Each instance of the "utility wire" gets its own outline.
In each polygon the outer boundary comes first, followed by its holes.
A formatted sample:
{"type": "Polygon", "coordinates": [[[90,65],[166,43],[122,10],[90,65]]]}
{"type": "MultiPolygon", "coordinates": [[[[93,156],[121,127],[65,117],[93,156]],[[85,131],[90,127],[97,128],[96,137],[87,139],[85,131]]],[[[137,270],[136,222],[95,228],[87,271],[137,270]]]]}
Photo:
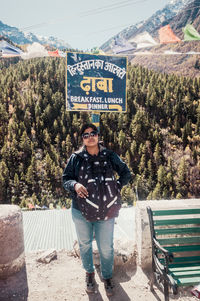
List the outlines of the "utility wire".
{"type": "MultiPolygon", "coordinates": [[[[93,9],[80,13],[79,17],[86,17],[92,15],[100,14],[101,13],[115,9],[116,9],[140,3],[143,3],[151,0],[138,0],[133,2],[132,0],[125,0],[127,1],[123,1],[117,2],[112,4],[97,8],[93,9]]],[[[48,22],[44,22],[40,23],[30,26],[22,28],[20,29],[23,30],[33,29],[37,28],[51,24],[54,24],[59,21],[66,20],[66,18],[61,18],[63,19],[56,19],[48,22]]],[[[108,28],[106,28],[103,30],[90,33],[87,34],[91,35],[96,34],[102,32],[104,32],[118,28],[133,25],[132,23],[128,23],[130,24],[126,24],[108,28]]],[[[197,8],[200,8],[200,6],[196,6],[184,10],[187,11],[197,8]]],[[[68,17],[68,20],[70,20],[70,17],[68,17]]],[[[76,33],[74,34],[79,35],[78,33],[76,34],[76,33]]]]}
{"type": "MultiPolygon", "coordinates": [[[[118,25],[118,26],[106,28],[102,30],[91,32],[86,34],[88,35],[86,36],[95,34],[99,33],[104,32],[118,28],[120,28],[130,26],[135,24],[132,23],[127,23],[129,24],[118,25]]],[[[191,10],[196,8],[200,8],[200,6],[195,6],[197,7],[193,7],[189,9],[184,10],[186,11],[191,10]]],[[[76,32],[78,33],[74,33],[74,35],[80,35],[80,33],[76,32]]]]}
{"type": "MultiPolygon", "coordinates": [[[[151,0],[138,0],[133,2],[132,0],[125,0],[127,1],[123,1],[117,2],[113,4],[97,8],[93,9],[80,13],[79,17],[88,17],[86,16],[94,15],[108,11],[124,7],[131,5],[137,4],[139,3],[143,3],[151,0]]],[[[34,28],[39,28],[37,27],[45,26],[49,24],[57,22],[57,21],[66,20],[66,17],[61,19],[56,19],[48,22],[44,22],[36,24],[26,27],[20,28],[20,30],[26,30],[34,28]]],[[[67,18],[68,20],[72,18],[74,17],[69,17],[67,18]]]]}
{"type": "Polygon", "coordinates": [[[120,8],[135,4],[139,3],[143,3],[148,1],[150,0],[141,0],[133,2],[131,1],[124,1],[120,3],[113,5],[109,5],[104,7],[95,9],[84,13],[80,16],[88,16],[92,14],[98,14],[104,12],[110,11],[111,10],[120,8]]]}
{"type": "MultiPolygon", "coordinates": [[[[37,28],[40,27],[45,26],[52,23],[52,24],[57,21],[65,20],[67,20],[63,18],[61,19],[56,19],[53,21],[48,22],[44,22],[29,26],[28,27],[20,28],[20,30],[25,30],[33,28],[37,28]]],[[[128,25],[133,25],[132,23],[128,23],[130,24],[121,25],[114,27],[105,29],[101,31],[90,33],[92,34],[105,31],[114,29],[119,27],[130,26],[128,25]]],[[[88,15],[84,15],[87,13],[92,13],[93,10],[95,12],[96,9],[88,11],[87,11],[88,12],[82,12],[84,13],[80,14],[80,17],[90,16],[88,15]]],[[[197,8],[200,8],[200,6],[195,6],[197,7],[194,7],[190,8],[184,10],[187,11],[197,8]]],[[[144,0],[141,2],[140,0],[140,3],[148,1],[149,0],[144,0]]],[[[138,1],[133,3],[134,4],[138,3],[138,1]]],[[[104,9],[102,8],[104,7],[100,8],[100,9],[104,9]]],[[[125,2],[127,2],[126,0],[125,2]]],[[[117,6],[116,8],[118,8],[117,6]]],[[[70,19],[69,17],[68,19],[70,19]]]]}

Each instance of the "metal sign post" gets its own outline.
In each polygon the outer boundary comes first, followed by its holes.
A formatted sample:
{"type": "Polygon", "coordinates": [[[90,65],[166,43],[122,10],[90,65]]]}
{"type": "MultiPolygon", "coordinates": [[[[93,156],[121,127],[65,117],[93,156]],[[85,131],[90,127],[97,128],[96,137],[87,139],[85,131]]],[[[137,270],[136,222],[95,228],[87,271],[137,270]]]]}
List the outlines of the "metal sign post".
{"type": "Polygon", "coordinates": [[[97,127],[99,132],[100,132],[100,112],[96,112],[92,114],[92,123],[97,127]]]}

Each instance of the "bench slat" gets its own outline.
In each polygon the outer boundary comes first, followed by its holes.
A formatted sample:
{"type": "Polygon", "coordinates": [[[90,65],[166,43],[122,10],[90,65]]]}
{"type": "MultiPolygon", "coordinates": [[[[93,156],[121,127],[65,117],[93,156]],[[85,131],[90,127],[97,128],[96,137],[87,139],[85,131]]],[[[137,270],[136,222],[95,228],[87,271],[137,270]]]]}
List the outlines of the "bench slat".
{"type": "Polygon", "coordinates": [[[153,210],[152,213],[153,211],[153,216],[157,216],[174,215],[179,215],[196,214],[200,214],[200,210],[199,208],[193,209],[186,209],[164,210],[153,210]]]}
{"type": "MultiPolygon", "coordinates": [[[[169,265],[171,268],[173,264],[174,267],[185,266],[190,266],[192,267],[200,265],[200,257],[198,256],[194,256],[190,257],[174,257],[173,262],[169,264],[169,265]]],[[[164,258],[159,258],[159,261],[163,264],[165,263],[164,258]]]]}
{"type": "MultiPolygon", "coordinates": [[[[193,269],[198,268],[199,265],[200,267],[200,256],[192,256],[190,257],[174,257],[173,262],[174,263],[170,263],[169,266],[170,270],[173,269],[180,269],[186,267],[184,268],[189,268],[193,269]]],[[[164,260],[165,259],[161,258],[159,259],[162,264],[164,264],[164,260]]]]}
{"type": "Polygon", "coordinates": [[[191,257],[187,256],[189,257],[174,257],[173,261],[174,263],[187,262],[199,262],[200,265],[200,256],[189,256],[191,257]]]}
{"type": "Polygon", "coordinates": [[[200,277],[193,277],[189,278],[182,278],[176,279],[177,284],[180,286],[188,286],[192,285],[199,284],[200,280],[200,277]]]}
{"type": "Polygon", "coordinates": [[[184,271],[182,270],[187,271],[197,271],[195,270],[199,271],[198,270],[200,271],[200,262],[198,266],[194,266],[182,267],[170,268],[170,272],[173,272],[184,271]]]}
{"type": "Polygon", "coordinates": [[[182,237],[170,238],[166,238],[158,239],[159,243],[163,246],[163,245],[178,244],[184,244],[195,243],[200,244],[200,236],[194,236],[192,237],[182,237]]]}
{"type": "Polygon", "coordinates": [[[185,234],[196,233],[200,233],[200,227],[191,227],[189,228],[173,228],[169,229],[171,228],[165,229],[155,229],[156,236],[157,235],[174,234],[185,234]]]}
{"type": "Polygon", "coordinates": [[[200,224],[200,218],[191,218],[189,219],[175,219],[159,220],[154,220],[154,226],[159,226],[164,225],[168,226],[169,225],[175,225],[192,224],[200,224]]]}
{"type": "Polygon", "coordinates": [[[200,245],[191,245],[187,246],[183,245],[185,246],[169,246],[165,247],[168,251],[173,252],[180,252],[195,251],[200,251],[200,245]]]}
{"type": "Polygon", "coordinates": [[[188,277],[188,276],[192,277],[196,277],[200,276],[200,270],[195,270],[197,271],[181,271],[173,272],[172,275],[174,278],[179,278],[180,276],[183,277],[188,277]]]}
{"type": "Polygon", "coordinates": [[[190,262],[186,263],[181,263],[169,264],[169,268],[171,269],[172,268],[176,268],[189,267],[194,266],[192,267],[197,266],[199,266],[200,263],[199,262],[193,263],[188,263],[190,262]]]}

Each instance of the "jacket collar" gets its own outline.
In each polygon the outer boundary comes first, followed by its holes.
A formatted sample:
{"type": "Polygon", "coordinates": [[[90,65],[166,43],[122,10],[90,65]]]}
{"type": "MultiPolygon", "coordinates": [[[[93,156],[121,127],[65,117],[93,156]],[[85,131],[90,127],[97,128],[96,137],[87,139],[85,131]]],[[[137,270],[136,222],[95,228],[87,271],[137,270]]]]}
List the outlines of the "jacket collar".
{"type": "MultiPolygon", "coordinates": [[[[84,144],[79,150],[74,153],[82,157],[85,157],[87,155],[91,156],[88,154],[90,153],[88,153],[86,148],[84,144]]],[[[106,151],[106,148],[100,144],[99,145],[99,154],[103,152],[104,151],[106,151]]]]}

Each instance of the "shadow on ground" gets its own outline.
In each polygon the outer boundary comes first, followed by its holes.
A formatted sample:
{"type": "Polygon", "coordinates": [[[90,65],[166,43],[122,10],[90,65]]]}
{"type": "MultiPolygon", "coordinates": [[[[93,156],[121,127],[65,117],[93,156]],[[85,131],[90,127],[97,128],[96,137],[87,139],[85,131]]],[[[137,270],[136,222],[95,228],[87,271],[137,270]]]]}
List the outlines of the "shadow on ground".
{"type": "MultiPolygon", "coordinates": [[[[109,301],[131,301],[130,297],[128,295],[121,285],[119,284],[122,283],[127,282],[131,280],[131,278],[135,275],[136,271],[135,260],[131,261],[130,259],[130,261],[124,264],[124,266],[115,266],[113,274],[113,280],[115,284],[115,292],[113,296],[107,297],[109,301]]],[[[99,291],[99,285],[97,282],[96,286],[96,290],[95,294],[88,295],[89,300],[92,301],[102,301],[104,300],[99,291]]],[[[100,266],[96,266],[96,272],[98,275],[103,285],[103,280],[101,276],[100,266]]]]}
{"type": "MultiPolygon", "coordinates": [[[[152,293],[157,301],[161,301],[164,300],[164,288],[162,284],[155,280],[152,272],[143,271],[149,281],[149,285],[151,293],[152,293]],[[160,297],[160,293],[158,296],[158,292],[161,293],[162,297],[161,299],[160,297]]],[[[178,290],[177,294],[173,294],[172,290],[170,288],[169,291],[169,296],[170,300],[179,300],[185,297],[192,297],[191,291],[192,289],[192,287],[179,287],[178,290]]]]}
{"type": "Polygon", "coordinates": [[[27,275],[26,266],[24,266],[19,272],[5,279],[0,279],[0,301],[24,301],[28,300],[28,286],[27,275]]]}

